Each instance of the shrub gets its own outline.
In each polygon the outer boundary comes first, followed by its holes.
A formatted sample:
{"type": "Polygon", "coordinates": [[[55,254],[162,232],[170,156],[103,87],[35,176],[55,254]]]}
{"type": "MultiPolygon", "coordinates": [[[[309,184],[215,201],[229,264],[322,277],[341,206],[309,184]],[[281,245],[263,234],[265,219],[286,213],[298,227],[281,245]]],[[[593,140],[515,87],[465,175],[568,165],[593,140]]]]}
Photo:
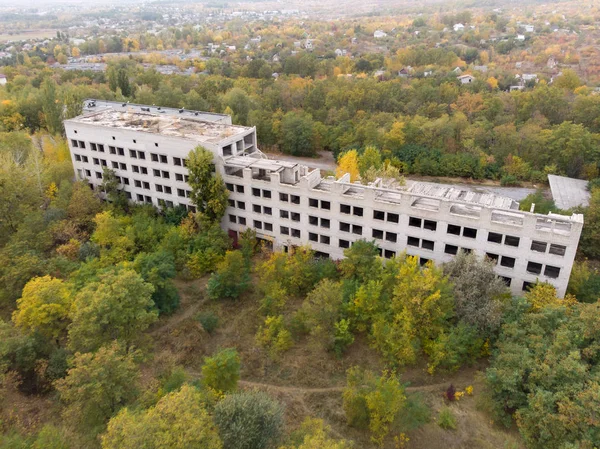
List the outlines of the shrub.
{"type": "Polygon", "coordinates": [[[206,358],[202,367],[203,383],[208,387],[219,392],[226,392],[235,390],[240,376],[240,359],[236,350],[232,348],[228,348],[223,350],[211,357],[206,358]]]}
{"type": "Polygon", "coordinates": [[[243,255],[240,251],[228,251],[223,260],[218,264],[217,269],[209,279],[207,287],[208,296],[212,299],[218,299],[225,298],[236,299],[250,287],[250,276],[249,269],[243,255]]]}
{"type": "Polygon", "coordinates": [[[514,176],[512,175],[505,175],[500,179],[501,186],[505,186],[510,187],[508,186],[513,186],[517,187],[521,185],[520,181],[514,176]]]}
{"type": "Polygon", "coordinates": [[[457,428],[457,424],[456,419],[451,410],[447,406],[440,411],[438,419],[438,425],[442,428],[448,430],[454,430],[457,428]]]}
{"type": "Polygon", "coordinates": [[[354,341],[354,336],[350,330],[350,321],[346,319],[342,319],[334,325],[335,329],[333,347],[334,352],[337,357],[341,357],[349,345],[350,346],[354,341]]]}
{"type": "Polygon", "coordinates": [[[372,435],[370,440],[381,445],[389,430],[389,426],[396,418],[399,412],[406,405],[406,397],[402,386],[394,373],[384,372],[378,378],[373,372],[366,370],[364,371],[357,367],[353,367],[347,371],[347,386],[343,392],[343,406],[349,426],[364,428],[368,426],[372,435]]]}
{"type": "Polygon", "coordinates": [[[291,333],[284,327],[283,316],[279,315],[280,316],[268,316],[265,320],[264,325],[260,327],[256,335],[256,340],[259,345],[269,349],[270,357],[277,357],[280,353],[285,351],[292,347],[293,343],[291,333]]]}
{"type": "Polygon", "coordinates": [[[284,423],[282,405],[263,392],[256,391],[235,393],[226,397],[216,405],[214,412],[214,420],[222,440],[224,449],[266,449],[274,447],[282,435],[284,423]]]}
{"type": "Polygon", "coordinates": [[[206,312],[198,315],[197,319],[200,323],[206,332],[211,335],[214,331],[218,327],[219,321],[218,317],[212,312],[206,312]]]}

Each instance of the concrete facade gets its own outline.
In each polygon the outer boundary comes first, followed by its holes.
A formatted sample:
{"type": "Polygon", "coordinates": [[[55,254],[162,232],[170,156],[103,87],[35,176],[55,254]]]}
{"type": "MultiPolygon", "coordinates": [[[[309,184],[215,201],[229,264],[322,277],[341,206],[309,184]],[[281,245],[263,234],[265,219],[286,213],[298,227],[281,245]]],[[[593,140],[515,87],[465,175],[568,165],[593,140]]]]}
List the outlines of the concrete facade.
{"type": "Polygon", "coordinates": [[[543,215],[519,211],[517,201],[502,196],[470,192],[453,187],[422,183],[400,185],[393,180],[378,180],[368,185],[349,182],[348,174],[340,179],[322,178],[320,172],[294,162],[269,160],[257,149],[255,129],[222,123],[219,115],[211,122],[210,115],[179,117],[179,111],[161,114],[153,107],[135,105],[113,108],[106,102],[101,108],[64,122],[77,178],[86,181],[96,189],[101,185],[102,166],[113,168],[132,201],[151,203],[158,207],[180,205],[192,210],[184,160],[191,149],[201,145],[213,152],[216,171],[221,174],[230,193],[229,204],[221,226],[233,236],[249,227],[254,228],[259,238],[270,241],[276,250],[309,244],[320,255],[338,259],[343,257],[344,250],[360,239],[374,240],[380,248],[382,257],[389,258],[404,252],[420,258],[421,264],[431,260],[437,263],[448,262],[459,250],[472,251],[495,261],[497,274],[504,278],[514,294],[519,294],[538,279],[553,284],[561,298],[565,294],[583,223],[583,216],[543,215]]]}

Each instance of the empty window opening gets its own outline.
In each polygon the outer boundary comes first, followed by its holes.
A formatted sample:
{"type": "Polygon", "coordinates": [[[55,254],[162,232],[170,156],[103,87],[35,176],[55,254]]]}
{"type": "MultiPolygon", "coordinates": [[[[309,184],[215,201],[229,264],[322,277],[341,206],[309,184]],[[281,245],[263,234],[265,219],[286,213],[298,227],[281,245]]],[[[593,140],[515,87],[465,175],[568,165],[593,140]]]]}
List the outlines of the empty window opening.
{"type": "Polygon", "coordinates": [[[456,255],[458,252],[458,246],[447,244],[445,246],[444,252],[447,254],[456,255]]]}
{"type": "Polygon", "coordinates": [[[533,274],[539,275],[541,273],[542,269],[542,264],[534,262],[529,261],[527,265],[527,272],[533,274]]]}
{"type": "Polygon", "coordinates": [[[534,251],[542,253],[545,253],[547,248],[547,244],[546,242],[536,241],[532,241],[531,246],[531,250],[534,251]]]}
{"type": "Polygon", "coordinates": [[[515,236],[507,235],[506,235],[504,240],[504,244],[509,246],[518,247],[520,242],[520,238],[515,236]]]}
{"type": "Polygon", "coordinates": [[[448,224],[447,229],[447,233],[449,234],[456,235],[460,235],[461,229],[461,227],[456,225],[450,224],[448,224]]]}
{"type": "Polygon", "coordinates": [[[560,274],[560,268],[554,266],[546,265],[544,272],[544,275],[551,278],[558,278],[560,274]]]}
{"type": "Polygon", "coordinates": [[[501,258],[500,265],[504,267],[510,268],[514,268],[516,259],[511,257],[506,256],[502,256],[501,258]]]}

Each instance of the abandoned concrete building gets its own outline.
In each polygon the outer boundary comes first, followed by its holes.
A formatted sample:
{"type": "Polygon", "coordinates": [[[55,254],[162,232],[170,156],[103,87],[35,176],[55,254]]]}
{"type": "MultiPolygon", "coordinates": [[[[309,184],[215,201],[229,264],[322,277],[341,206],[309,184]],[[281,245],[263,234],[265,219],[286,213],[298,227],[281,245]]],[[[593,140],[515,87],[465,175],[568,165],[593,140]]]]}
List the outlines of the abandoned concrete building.
{"type": "Polygon", "coordinates": [[[478,193],[440,184],[411,182],[401,185],[394,180],[378,180],[367,185],[350,182],[348,175],[336,180],[298,163],[268,159],[258,148],[255,128],[232,125],[228,115],[86,99],[82,115],[64,122],[77,180],[85,180],[96,190],[102,183],[103,166],[114,170],[122,189],[131,201],[163,207],[182,206],[194,211],[187,182],[186,156],[199,144],[213,152],[216,171],[221,174],[229,192],[229,206],[221,224],[233,238],[248,227],[255,229],[258,237],[272,243],[274,250],[309,244],[319,255],[338,259],[343,257],[344,250],[360,239],[375,240],[383,257],[390,258],[403,252],[418,257],[423,264],[430,260],[439,263],[447,262],[461,250],[490,258],[496,265],[497,274],[503,278],[514,294],[519,294],[538,279],[553,284],[561,298],[565,294],[583,224],[583,215],[544,215],[520,211],[516,201],[502,196],[478,193]]]}

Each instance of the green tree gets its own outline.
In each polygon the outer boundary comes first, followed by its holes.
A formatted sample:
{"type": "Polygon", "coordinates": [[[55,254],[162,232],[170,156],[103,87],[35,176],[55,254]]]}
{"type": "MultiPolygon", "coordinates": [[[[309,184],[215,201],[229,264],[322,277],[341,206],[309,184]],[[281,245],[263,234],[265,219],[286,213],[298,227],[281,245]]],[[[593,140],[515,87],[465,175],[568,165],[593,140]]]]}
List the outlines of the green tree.
{"type": "Polygon", "coordinates": [[[65,433],[62,429],[49,424],[45,424],[36,436],[35,440],[29,449],[70,449],[71,446],[65,433]]]}
{"type": "Polygon", "coordinates": [[[240,125],[247,126],[248,124],[248,116],[251,106],[248,94],[243,89],[235,87],[228,92],[223,99],[223,105],[229,107],[233,112],[233,122],[240,125]]]}
{"type": "Polygon", "coordinates": [[[227,207],[228,192],[220,175],[213,173],[214,166],[213,161],[213,154],[208,150],[199,146],[189,153],[187,166],[189,173],[189,178],[188,183],[192,189],[191,198],[192,202],[196,205],[197,209],[202,215],[212,222],[219,222],[223,216],[227,207]]]}
{"type": "Polygon", "coordinates": [[[322,343],[329,349],[333,349],[336,332],[336,323],[341,319],[341,310],[343,299],[341,284],[328,279],[324,279],[307,295],[300,310],[300,313],[310,334],[317,342],[322,343]]]}
{"type": "Polygon", "coordinates": [[[349,449],[353,445],[345,440],[335,440],[329,437],[331,431],[331,427],[325,425],[322,419],[306,418],[299,429],[293,433],[291,438],[292,444],[279,449],[349,449]]]}
{"type": "Polygon", "coordinates": [[[345,258],[340,262],[340,267],[344,277],[348,279],[356,280],[360,283],[364,283],[375,278],[379,277],[382,271],[382,262],[380,258],[378,249],[374,242],[369,242],[365,240],[359,240],[353,243],[351,248],[344,250],[344,254],[345,258]]]}
{"type": "Polygon", "coordinates": [[[359,157],[358,162],[358,166],[361,177],[365,177],[369,169],[377,170],[381,169],[383,164],[380,151],[376,148],[372,146],[367,146],[364,151],[359,157]]]}
{"type": "Polygon", "coordinates": [[[155,449],[221,449],[223,446],[213,422],[203,405],[203,396],[197,389],[189,385],[183,385],[179,391],[173,392],[161,398],[155,407],[139,412],[135,412],[125,408],[109,421],[106,432],[102,437],[102,449],[138,448],[155,449]]]}
{"type": "Polygon", "coordinates": [[[600,441],[600,433],[593,417],[597,409],[600,390],[600,378],[595,367],[598,356],[597,340],[599,335],[600,303],[588,304],[567,302],[559,300],[545,301],[546,306],[532,307],[528,299],[515,299],[507,316],[490,365],[486,372],[486,381],[497,416],[509,425],[513,416],[527,446],[533,449],[560,449],[568,447],[595,447],[600,441]]]}
{"type": "Polygon", "coordinates": [[[468,254],[461,251],[454,259],[443,266],[443,271],[449,278],[453,285],[456,318],[469,325],[475,326],[481,335],[488,338],[494,335],[499,328],[502,320],[504,308],[510,298],[510,293],[503,280],[496,275],[493,263],[487,259],[482,261],[474,253],[468,254]]]}
{"type": "Polygon", "coordinates": [[[132,87],[129,80],[129,76],[125,68],[119,68],[117,72],[117,83],[118,87],[121,91],[122,95],[126,97],[130,97],[133,93],[132,87]]]}
{"type": "Polygon", "coordinates": [[[211,276],[208,282],[207,287],[208,296],[213,299],[219,299],[223,298],[238,299],[250,286],[250,274],[249,267],[241,251],[229,251],[225,254],[225,258],[217,265],[217,269],[211,276]]]}
{"type": "Polygon", "coordinates": [[[286,113],[281,121],[280,138],[280,145],[283,152],[289,154],[296,156],[307,156],[311,157],[316,154],[316,150],[313,144],[314,130],[314,123],[312,118],[308,113],[291,111],[286,113]]]}
{"type": "Polygon", "coordinates": [[[343,406],[349,426],[369,429],[372,435],[370,439],[381,447],[392,423],[393,423],[400,410],[405,406],[406,400],[403,387],[394,373],[383,372],[381,376],[376,376],[373,372],[354,367],[347,370],[347,385],[343,392],[343,406]]]}
{"type": "Polygon", "coordinates": [[[125,353],[119,345],[115,343],[110,346],[102,347],[95,353],[76,353],[66,377],[55,382],[55,386],[61,399],[66,405],[64,413],[66,421],[76,423],[88,429],[96,429],[101,426],[123,406],[133,400],[137,395],[136,383],[139,373],[132,354],[125,353]]]}
{"type": "Polygon", "coordinates": [[[227,396],[215,406],[214,419],[222,439],[224,449],[273,449],[282,436],[284,427],[283,406],[263,392],[255,391],[234,393],[227,396]]]}
{"type": "Polygon", "coordinates": [[[375,316],[372,324],[371,335],[374,345],[393,363],[399,365],[411,364],[415,362],[421,348],[427,349],[428,345],[434,341],[449,328],[450,324],[448,320],[453,314],[453,298],[446,279],[440,270],[430,263],[421,269],[417,257],[408,257],[401,261],[395,276],[396,280],[393,287],[393,295],[387,308],[384,313],[375,316]]]}
{"type": "Polygon", "coordinates": [[[176,310],[179,305],[180,298],[176,288],[172,280],[176,274],[175,262],[173,256],[169,253],[163,250],[152,253],[142,253],[138,255],[134,261],[134,267],[141,276],[144,281],[150,283],[154,288],[152,295],[152,299],[156,307],[160,313],[169,314],[176,310]]]}
{"type": "Polygon", "coordinates": [[[154,289],[151,284],[145,282],[134,270],[125,268],[116,268],[99,275],[98,280],[90,282],[75,296],[71,318],[72,322],[69,328],[69,345],[76,350],[88,351],[96,349],[106,343],[117,340],[129,346],[138,340],[144,330],[157,319],[157,311],[153,309],[154,304],[151,298],[154,289]]]}
{"type": "Polygon", "coordinates": [[[582,232],[579,247],[581,252],[587,257],[591,259],[600,259],[600,188],[596,188],[592,190],[589,205],[584,211],[585,215],[585,221],[582,232]]]}
{"type": "Polygon", "coordinates": [[[63,130],[63,126],[62,121],[63,117],[62,110],[62,105],[58,97],[56,90],[56,83],[48,76],[44,81],[42,86],[43,102],[43,107],[42,109],[46,126],[49,132],[53,134],[62,134],[63,130]]]}
{"type": "Polygon", "coordinates": [[[48,338],[57,339],[66,330],[71,303],[71,293],[68,287],[62,280],[48,276],[32,278],[24,287],[21,298],[17,300],[17,309],[13,314],[13,321],[15,325],[30,332],[38,332],[48,338]]]}
{"type": "Polygon", "coordinates": [[[228,392],[233,391],[237,388],[237,384],[240,377],[240,359],[236,350],[232,348],[227,348],[210,357],[206,358],[202,367],[203,384],[218,392],[228,392]]]}

